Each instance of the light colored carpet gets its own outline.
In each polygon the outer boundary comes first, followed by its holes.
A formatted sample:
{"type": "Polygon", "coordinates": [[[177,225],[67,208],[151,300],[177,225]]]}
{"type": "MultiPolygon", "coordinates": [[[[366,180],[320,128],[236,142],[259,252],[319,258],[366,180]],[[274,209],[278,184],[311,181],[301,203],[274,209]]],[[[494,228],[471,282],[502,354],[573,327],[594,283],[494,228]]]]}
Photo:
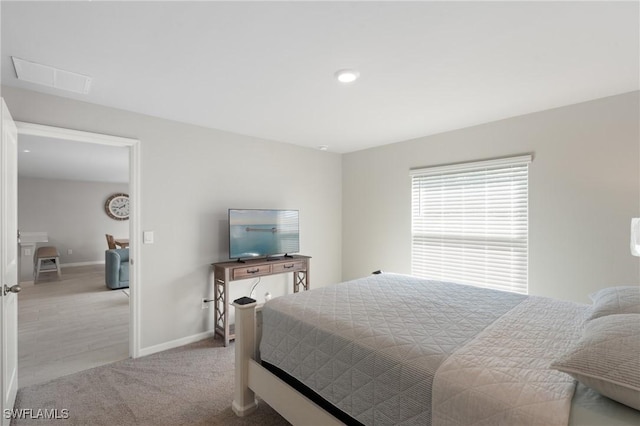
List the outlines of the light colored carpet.
{"type": "MultiPolygon", "coordinates": [[[[98,367],[47,382],[19,389],[15,409],[47,409],[68,410],[69,418],[65,420],[54,420],[49,422],[60,425],[289,425],[284,419],[266,404],[261,402],[256,412],[244,418],[237,418],[230,408],[233,397],[234,345],[224,348],[220,340],[208,339],[196,343],[134,360],[129,359],[98,367]]],[[[13,419],[12,425],[41,425],[48,422],[41,419],[13,419]]]]}

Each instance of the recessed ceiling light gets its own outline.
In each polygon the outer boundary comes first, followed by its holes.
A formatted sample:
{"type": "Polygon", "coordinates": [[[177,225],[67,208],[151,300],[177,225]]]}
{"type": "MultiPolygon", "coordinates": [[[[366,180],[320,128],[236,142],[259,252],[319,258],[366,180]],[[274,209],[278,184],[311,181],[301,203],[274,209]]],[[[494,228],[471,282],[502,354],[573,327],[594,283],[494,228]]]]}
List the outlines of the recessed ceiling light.
{"type": "Polygon", "coordinates": [[[32,152],[28,149],[25,149],[21,152],[28,153],[32,152]]]}
{"type": "Polygon", "coordinates": [[[359,78],[360,74],[358,71],[351,69],[343,69],[341,70],[340,70],[335,73],[335,77],[342,83],[349,83],[353,82],[359,78]]]}
{"type": "Polygon", "coordinates": [[[326,145],[322,145],[318,146],[318,149],[322,151],[326,151],[328,150],[328,146],[326,145]]]}

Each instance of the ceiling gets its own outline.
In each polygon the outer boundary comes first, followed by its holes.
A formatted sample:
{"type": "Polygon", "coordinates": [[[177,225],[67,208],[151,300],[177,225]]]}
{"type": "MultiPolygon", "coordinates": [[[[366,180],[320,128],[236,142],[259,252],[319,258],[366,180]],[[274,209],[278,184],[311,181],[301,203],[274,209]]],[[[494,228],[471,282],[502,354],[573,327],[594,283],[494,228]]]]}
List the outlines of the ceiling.
{"type": "Polygon", "coordinates": [[[125,183],[129,182],[129,148],[110,146],[29,135],[19,135],[18,175],[22,177],[67,180],[125,183]]]}
{"type": "Polygon", "coordinates": [[[207,2],[2,2],[1,6],[2,32],[2,84],[232,132],[310,147],[328,145],[328,151],[345,153],[639,89],[639,3],[635,2],[207,2]],[[18,81],[10,57],[17,57],[92,77],[91,91],[85,96],[18,81]],[[356,68],[361,78],[348,86],[337,83],[333,74],[341,68],[356,68]]]}

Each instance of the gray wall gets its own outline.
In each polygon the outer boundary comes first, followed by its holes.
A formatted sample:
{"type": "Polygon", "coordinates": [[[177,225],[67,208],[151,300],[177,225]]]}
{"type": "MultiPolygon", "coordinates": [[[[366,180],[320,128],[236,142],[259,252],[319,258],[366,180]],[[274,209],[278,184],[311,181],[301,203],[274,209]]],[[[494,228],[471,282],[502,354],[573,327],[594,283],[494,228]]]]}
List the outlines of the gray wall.
{"type": "MultiPolygon", "coordinates": [[[[3,95],[16,120],[135,138],[142,140],[142,230],[155,230],[155,245],[142,245],[141,319],[141,347],[146,348],[209,330],[212,325],[211,312],[200,310],[200,298],[213,296],[208,280],[209,263],[227,259],[226,208],[299,208],[301,215],[301,253],[313,256],[311,279],[314,287],[365,275],[376,269],[410,272],[410,168],[533,152],[530,179],[530,293],[586,301],[586,294],[607,285],[640,282],[640,260],[629,255],[629,218],[640,215],[640,191],[638,115],[638,92],[617,96],[349,154],[340,155],[213,130],[3,86],[3,95]]],[[[257,292],[260,298],[267,290],[276,295],[291,291],[289,276],[264,278],[257,292]]],[[[252,280],[232,284],[231,299],[248,294],[252,280]]]]}
{"type": "Polygon", "coordinates": [[[640,152],[638,91],[626,94],[532,114],[349,154],[343,156],[343,279],[351,279],[378,269],[409,273],[411,253],[410,168],[469,161],[529,153],[533,153],[534,159],[530,166],[529,209],[529,293],[586,302],[588,293],[609,285],[640,282],[640,259],[630,255],[630,218],[640,216],[640,152]]]}
{"type": "MultiPolygon", "coordinates": [[[[141,349],[194,335],[212,329],[212,310],[201,310],[201,298],[214,296],[208,279],[210,263],[227,259],[227,209],[231,207],[244,208],[287,208],[300,210],[301,253],[312,256],[311,282],[313,287],[341,281],[341,252],[342,176],[341,155],[208,129],[48,95],[3,86],[2,93],[15,120],[141,139],[141,229],[155,231],[155,244],[142,246],[140,263],[142,278],[140,285],[141,349]]],[[[261,298],[268,289],[274,296],[291,291],[291,277],[282,275],[263,279],[256,292],[261,298]]],[[[231,299],[249,294],[252,281],[240,281],[231,285],[231,299]]]]}
{"type": "MultiPolygon", "coordinates": [[[[18,177],[18,223],[20,231],[47,231],[49,235],[49,243],[39,245],[55,245],[61,253],[61,264],[104,261],[104,252],[107,248],[105,234],[109,233],[117,237],[129,238],[129,225],[127,221],[116,221],[107,216],[104,210],[104,204],[107,198],[114,193],[128,192],[128,184],[90,182],[18,177]],[[72,254],[67,254],[68,249],[72,249],[72,254]]],[[[32,257],[21,255],[21,280],[32,280],[32,257]]]]}

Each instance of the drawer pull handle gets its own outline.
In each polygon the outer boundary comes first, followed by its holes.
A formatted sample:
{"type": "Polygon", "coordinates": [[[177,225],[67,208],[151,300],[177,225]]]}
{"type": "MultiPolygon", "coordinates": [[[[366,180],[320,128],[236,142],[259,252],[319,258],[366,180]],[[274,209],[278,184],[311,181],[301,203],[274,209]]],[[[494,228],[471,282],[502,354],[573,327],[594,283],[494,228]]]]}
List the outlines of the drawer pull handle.
{"type": "Polygon", "coordinates": [[[247,273],[254,274],[254,273],[258,273],[260,270],[261,269],[257,268],[252,270],[248,269],[247,268],[247,273]]]}
{"type": "Polygon", "coordinates": [[[292,265],[284,265],[285,270],[286,269],[290,269],[294,267],[293,263],[292,265]]]}

